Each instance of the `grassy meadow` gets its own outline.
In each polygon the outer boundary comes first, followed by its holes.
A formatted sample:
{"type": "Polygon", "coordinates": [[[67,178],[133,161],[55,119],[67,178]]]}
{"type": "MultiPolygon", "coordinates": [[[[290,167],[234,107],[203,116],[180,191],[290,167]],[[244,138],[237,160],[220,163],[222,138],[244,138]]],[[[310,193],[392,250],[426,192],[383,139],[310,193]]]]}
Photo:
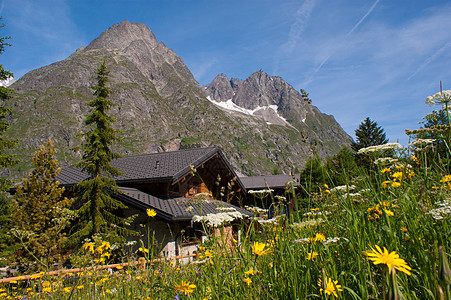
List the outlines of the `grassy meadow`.
{"type": "MultiPolygon", "coordinates": [[[[414,150],[398,148],[396,144],[363,150],[371,166],[351,178],[346,176],[346,185],[334,186],[330,183],[317,183],[313,192],[305,184],[294,190],[288,183],[286,195],[277,197],[269,191],[254,191],[256,198],[270,197],[276,215],[268,219],[263,209],[260,218],[238,219],[241,229],[240,241],[234,240],[232,246],[225,248],[221,237],[211,238],[199,247],[199,260],[185,265],[176,261],[158,260],[148,264],[100,270],[92,269],[53,276],[41,273],[28,280],[19,280],[0,284],[0,299],[300,299],[451,299],[450,289],[451,275],[448,262],[451,251],[450,221],[451,209],[451,176],[445,167],[446,162],[434,154],[434,146],[427,141],[414,150]],[[297,209],[287,214],[278,214],[295,196],[297,209]],[[379,154],[389,149],[389,158],[379,154]]],[[[128,257],[113,257],[110,244],[97,241],[85,244],[78,255],[85,267],[106,264],[114,259],[125,262],[138,260],[140,256],[149,261],[159,258],[144,248],[128,257]]]]}

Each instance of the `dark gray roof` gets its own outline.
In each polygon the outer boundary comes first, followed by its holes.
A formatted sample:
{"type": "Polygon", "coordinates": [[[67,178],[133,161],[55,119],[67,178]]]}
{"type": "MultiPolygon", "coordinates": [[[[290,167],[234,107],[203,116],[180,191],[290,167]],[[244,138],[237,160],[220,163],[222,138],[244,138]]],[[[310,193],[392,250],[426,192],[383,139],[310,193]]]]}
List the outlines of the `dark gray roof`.
{"type": "MultiPolygon", "coordinates": [[[[205,148],[199,148],[148,154],[126,156],[112,161],[111,165],[121,170],[122,174],[114,178],[118,183],[159,180],[165,179],[174,181],[190,172],[190,165],[196,167],[203,162],[218,152],[228,164],[218,147],[207,147],[205,148]]],[[[66,186],[73,185],[87,178],[87,174],[80,171],[80,169],[74,167],[62,168],[57,178],[61,185],[66,186]]]]}
{"type": "MultiPolygon", "coordinates": [[[[258,176],[240,177],[240,179],[247,191],[252,190],[258,189],[273,188],[271,189],[278,188],[284,188],[286,183],[293,180],[292,175],[269,175],[265,176],[258,176]]],[[[296,178],[295,182],[295,186],[299,186],[299,176],[298,174],[294,176],[296,178]]]]}
{"type": "Polygon", "coordinates": [[[217,213],[217,207],[232,207],[241,213],[249,216],[253,214],[246,210],[225,202],[217,200],[201,200],[193,198],[184,198],[162,199],[133,188],[120,187],[120,191],[124,193],[120,195],[115,195],[115,197],[123,201],[131,204],[139,208],[144,209],[148,208],[153,209],[157,212],[157,216],[168,221],[178,221],[191,220],[194,215],[206,215],[210,213],[217,213]]]}

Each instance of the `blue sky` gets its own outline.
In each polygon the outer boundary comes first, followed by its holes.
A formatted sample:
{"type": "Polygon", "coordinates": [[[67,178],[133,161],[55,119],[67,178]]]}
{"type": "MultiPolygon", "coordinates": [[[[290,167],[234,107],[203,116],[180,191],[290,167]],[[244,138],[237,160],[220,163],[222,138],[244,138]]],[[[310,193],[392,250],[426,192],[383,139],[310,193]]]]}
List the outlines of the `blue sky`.
{"type": "Polygon", "coordinates": [[[354,131],[366,117],[370,117],[385,129],[390,142],[400,141],[404,146],[409,141],[403,130],[418,128],[422,117],[433,110],[424,103],[426,97],[439,91],[439,83],[442,79],[444,90],[451,89],[451,1],[435,0],[352,0],[244,1],[147,0],[109,1],[65,0],[0,0],[0,13],[6,26],[1,29],[0,36],[11,36],[12,44],[0,58],[0,63],[18,78],[29,71],[66,58],[78,48],[87,45],[112,25],[127,19],[131,22],[145,23],[166,46],[174,50],[184,61],[200,84],[208,84],[220,73],[243,80],[260,68],[270,75],[281,77],[296,89],[303,89],[309,92],[314,105],[325,113],[334,115],[347,133],[354,137],[354,131]]]}

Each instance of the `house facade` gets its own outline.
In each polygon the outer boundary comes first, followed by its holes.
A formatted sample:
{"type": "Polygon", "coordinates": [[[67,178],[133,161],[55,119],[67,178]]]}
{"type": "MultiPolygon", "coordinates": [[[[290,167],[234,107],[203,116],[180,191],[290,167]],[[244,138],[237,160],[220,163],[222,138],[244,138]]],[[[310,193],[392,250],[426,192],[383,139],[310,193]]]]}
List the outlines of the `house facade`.
{"type": "MultiPolygon", "coordinates": [[[[136,215],[130,228],[141,233],[140,239],[146,247],[155,247],[168,257],[191,254],[197,250],[197,242],[207,239],[206,233],[201,224],[192,222],[193,216],[219,213],[225,209],[237,210],[240,214],[251,216],[249,212],[239,207],[246,194],[246,189],[228,162],[220,149],[216,147],[209,147],[166,152],[128,156],[113,160],[110,165],[121,170],[121,174],[114,178],[122,194],[111,195],[127,205],[128,209],[122,212],[124,217],[136,215]],[[153,209],[156,213],[156,217],[150,217],[146,214],[147,209],[153,209]]],[[[68,191],[79,182],[88,178],[87,174],[82,172],[79,168],[70,167],[62,169],[57,178],[61,186],[66,187],[68,191]]]]}

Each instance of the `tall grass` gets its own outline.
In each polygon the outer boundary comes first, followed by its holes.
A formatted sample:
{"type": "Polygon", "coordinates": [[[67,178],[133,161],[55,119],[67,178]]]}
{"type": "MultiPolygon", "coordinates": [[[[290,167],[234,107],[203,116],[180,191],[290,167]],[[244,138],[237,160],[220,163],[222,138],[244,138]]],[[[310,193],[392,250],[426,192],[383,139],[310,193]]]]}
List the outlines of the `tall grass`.
{"type": "MultiPolygon", "coordinates": [[[[307,200],[310,205],[288,215],[275,216],[271,221],[262,222],[256,218],[241,221],[241,240],[227,248],[222,237],[211,238],[199,247],[200,260],[189,264],[163,260],[146,265],[145,269],[139,267],[85,272],[57,277],[42,277],[35,280],[9,283],[0,285],[0,298],[11,299],[39,299],[43,298],[72,299],[315,299],[388,299],[389,292],[398,296],[389,299],[436,299],[437,288],[442,290],[444,297],[449,297],[449,280],[438,273],[439,265],[439,246],[451,253],[450,201],[451,180],[441,168],[431,169],[426,159],[413,160],[405,155],[399,155],[398,160],[376,166],[372,173],[363,173],[352,179],[344,186],[331,189],[324,187],[319,194],[311,195],[307,200]],[[410,275],[398,270],[390,276],[390,270],[385,263],[376,264],[368,259],[368,252],[375,249],[376,245],[390,253],[394,251],[411,268],[410,275]]],[[[141,251],[149,260],[153,258],[146,251],[141,251]]],[[[286,194],[288,200],[294,194],[286,194]]]]}

